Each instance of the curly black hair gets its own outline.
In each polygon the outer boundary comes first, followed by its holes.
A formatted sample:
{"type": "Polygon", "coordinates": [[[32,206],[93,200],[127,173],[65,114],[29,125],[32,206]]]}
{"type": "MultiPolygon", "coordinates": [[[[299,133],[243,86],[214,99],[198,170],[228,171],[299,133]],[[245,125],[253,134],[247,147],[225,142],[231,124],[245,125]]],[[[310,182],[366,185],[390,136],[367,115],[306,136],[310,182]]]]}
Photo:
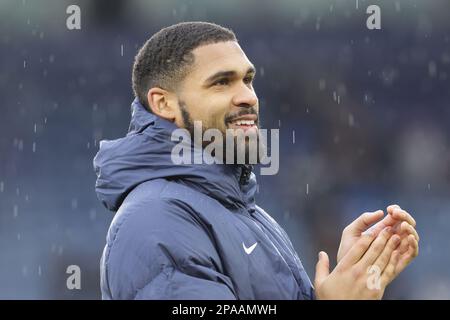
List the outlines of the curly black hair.
{"type": "Polygon", "coordinates": [[[195,48],[203,45],[221,42],[232,41],[237,41],[235,34],[231,30],[213,23],[205,22],[183,22],[162,29],[153,35],[141,48],[135,58],[132,75],[132,86],[135,95],[146,108],[151,111],[148,103],[147,96],[148,90],[153,87],[159,87],[168,90],[176,90],[177,86],[184,78],[189,71],[189,66],[193,65],[194,59],[192,52],[195,48]]]}

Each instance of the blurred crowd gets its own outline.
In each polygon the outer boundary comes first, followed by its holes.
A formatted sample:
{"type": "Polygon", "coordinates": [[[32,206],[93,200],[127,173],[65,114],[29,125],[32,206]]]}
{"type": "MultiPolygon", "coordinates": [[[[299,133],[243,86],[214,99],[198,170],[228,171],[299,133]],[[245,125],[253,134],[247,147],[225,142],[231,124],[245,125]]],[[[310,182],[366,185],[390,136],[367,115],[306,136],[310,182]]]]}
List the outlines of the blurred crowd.
{"type": "Polygon", "coordinates": [[[280,169],[278,175],[257,177],[260,186],[257,202],[283,226],[289,235],[312,280],[319,250],[327,251],[334,265],[342,229],[363,212],[383,209],[396,202],[415,217],[421,237],[419,256],[386,291],[386,299],[450,299],[450,255],[448,235],[450,230],[450,22],[446,17],[450,7],[449,1],[370,1],[381,8],[382,30],[366,29],[366,1],[234,1],[219,2],[195,1],[58,1],[0,1],[0,298],[99,299],[99,262],[109,224],[115,214],[106,210],[97,199],[94,191],[95,177],[92,162],[100,140],[119,138],[127,133],[132,98],[131,70],[135,54],[144,41],[161,28],[180,21],[201,20],[214,22],[230,28],[236,33],[242,47],[257,69],[255,86],[260,102],[260,114],[263,128],[280,128],[280,169]],[[77,3],[81,7],[82,30],[66,30],[66,6],[77,3]],[[68,265],[78,265],[81,270],[81,290],[69,290],[66,285],[68,265]]]}

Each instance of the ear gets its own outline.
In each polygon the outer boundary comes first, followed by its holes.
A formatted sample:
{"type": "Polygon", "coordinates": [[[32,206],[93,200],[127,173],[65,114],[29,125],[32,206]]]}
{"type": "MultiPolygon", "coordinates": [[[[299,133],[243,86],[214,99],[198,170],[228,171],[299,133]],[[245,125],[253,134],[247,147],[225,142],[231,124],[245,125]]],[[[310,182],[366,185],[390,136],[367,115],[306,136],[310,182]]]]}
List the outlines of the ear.
{"type": "Polygon", "coordinates": [[[177,115],[176,105],[170,92],[161,88],[153,87],[148,91],[147,95],[148,103],[150,107],[152,112],[162,118],[172,122],[175,122],[177,115]]]}

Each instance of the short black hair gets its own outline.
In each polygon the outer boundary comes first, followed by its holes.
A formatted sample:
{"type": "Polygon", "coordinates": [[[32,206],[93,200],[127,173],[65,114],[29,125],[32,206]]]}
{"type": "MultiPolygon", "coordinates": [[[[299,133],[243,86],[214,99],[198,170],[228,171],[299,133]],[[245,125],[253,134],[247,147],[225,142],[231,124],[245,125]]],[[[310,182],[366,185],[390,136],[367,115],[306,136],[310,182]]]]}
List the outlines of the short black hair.
{"type": "Polygon", "coordinates": [[[177,86],[184,78],[188,72],[189,67],[194,61],[193,50],[200,46],[214,43],[230,41],[237,41],[235,34],[229,29],[213,23],[205,22],[183,22],[162,29],[156,33],[149,39],[145,43],[139,51],[135,58],[132,75],[132,86],[135,95],[146,108],[151,111],[147,98],[148,90],[153,87],[159,87],[168,90],[176,90],[177,86]]]}

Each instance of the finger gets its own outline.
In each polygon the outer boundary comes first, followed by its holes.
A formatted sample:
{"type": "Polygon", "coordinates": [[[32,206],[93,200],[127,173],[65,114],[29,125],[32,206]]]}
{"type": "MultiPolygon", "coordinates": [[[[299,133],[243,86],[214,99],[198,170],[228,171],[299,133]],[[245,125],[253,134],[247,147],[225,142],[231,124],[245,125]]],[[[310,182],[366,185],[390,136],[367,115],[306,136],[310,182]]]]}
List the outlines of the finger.
{"type": "Polygon", "coordinates": [[[318,288],[323,281],[328,277],[329,273],[329,258],[326,252],[321,251],[320,253],[319,251],[319,259],[316,265],[315,284],[315,288],[318,288]]]}
{"type": "Polygon", "coordinates": [[[398,274],[396,271],[396,267],[398,263],[400,256],[400,254],[398,250],[394,250],[391,256],[388,264],[382,273],[381,278],[381,283],[383,287],[386,287],[398,274]]]}
{"type": "Polygon", "coordinates": [[[409,248],[408,246],[408,251],[400,256],[400,259],[396,268],[396,272],[397,274],[401,272],[411,263],[414,258],[418,256],[419,252],[419,246],[417,240],[411,235],[409,235],[408,238],[409,248]]]}
{"type": "Polygon", "coordinates": [[[380,233],[370,246],[366,253],[362,257],[358,263],[363,269],[364,269],[373,264],[376,260],[381,254],[385,248],[388,241],[392,235],[391,231],[391,227],[387,227],[380,233]]]}
{"type": "Polygon", "coordinates": [[[417,241],[420,241],[420,238],[415,228],[407,222],[405,221],[401,223],[400,228],[401,233],[408,233],[413,235],[417,241]]]}
{"type": "Polygon", "coordinates": [[[397,205],[392,205],[387,207],[387,211],[393,218],[397,220],[406,221],[412,225],[414,227],[416,226],[416,222],[414,218],[406,211],[402,209],[397,205]]]}
{"type": "Polygon", "coordinates": [[[388,214],[392,214],[392,211],[397,208],[400,209],[402,208],[397,204],[391,204],[393,205],[389,205],[387,208],[387,210],[388,214]]]}
{"type": "Polygon", "coordinates": [[[362,232],[366,231],[369,227],[379,220],[384,216],[384,212],[381,210],[376,210],[378,211],[370,212],[366,212],[362,214],[349,225],[346,228],[345,232],[347,232],[351,234],[354,234],[359,236],[362,232]]]}
{"type": "Polygon", "coordinates": [[[402,240],[401,243],[397,249],[397,252],[398,250],[400,254],[403,254],[407,252],[409,248],[409,244],[408,237],[403,236],[401,240],[402,240]]]}
{"type": "Polygon", "coordinates": [[[396,250],[401,241],[400,236],[396,235],[392,235],[392,236],[387,243],[383,251],[373,264],[377,266],[378,266],[381,272],[387,267],[389,261],[394,250],[396,250]]]}
{"type": "Polygon", "coordinates": [[[369,231],[362,234],[361,236],[342,259],[338,264],[345,268],[352,266],[357,263],[366,252],[376,237],[373,233],[369,231]]]}
{"type": "Polygon", "coordinates": [[[391,215],[386,215],[382,220],[378,222],[370,228],[376,237],[384,228],[391,226],[391,227],[395,225],[398,221],[394,219],[391,215]]]}
{"type": "MultiPolygon", "coordinates": [[[[401,208],[397,205],[391,205],[387,207],[387,211],[388,213],[382,220],[377,223],[372,227],[375,231],[376,236],[379,232],[381,232],[385,227],[389,226],[393,226],[395,231],[397,230],[399,222],[406,220],[409,216],[412,220],[412,217],[407,213],[404,215],[397,213],[394,216],[393,213],[394,209],[399,208],[401,208]]],[[[408,221],[412,223],[413,220],[408,221]]]]}

